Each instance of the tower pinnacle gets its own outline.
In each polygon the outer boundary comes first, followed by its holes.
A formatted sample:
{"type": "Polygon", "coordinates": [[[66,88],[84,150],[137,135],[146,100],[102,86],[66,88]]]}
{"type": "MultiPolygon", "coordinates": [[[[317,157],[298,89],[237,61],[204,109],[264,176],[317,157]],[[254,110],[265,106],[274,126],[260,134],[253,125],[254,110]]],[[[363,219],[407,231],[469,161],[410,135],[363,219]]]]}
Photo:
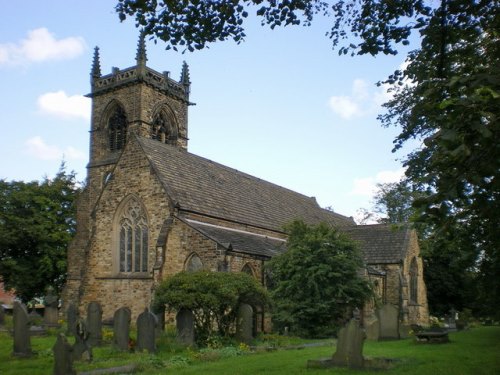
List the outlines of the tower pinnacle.
{"type": "Polygon", "coordinates": [[[136,58],[137,65],[145,65],[147,60],[146,50],[145,39],[145,32],[141,31],[139,38],[137,51],[136,58]]]}
{"type": "Polygon", "coordinates": [[[93,62],[92,64],[91,73],[91,77],[93,78],[97,78],[101,77],[100,57],[99,54],[99,47],[96,46],[94,50],[93,62]]]}

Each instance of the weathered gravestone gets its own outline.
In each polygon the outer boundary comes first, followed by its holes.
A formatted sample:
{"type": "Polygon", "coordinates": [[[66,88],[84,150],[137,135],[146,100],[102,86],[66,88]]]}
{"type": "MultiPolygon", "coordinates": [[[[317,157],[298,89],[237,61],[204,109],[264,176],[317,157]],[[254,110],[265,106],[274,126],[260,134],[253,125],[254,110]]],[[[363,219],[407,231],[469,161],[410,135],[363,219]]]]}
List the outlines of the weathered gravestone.
{"type": "Polygon", "coordinates": [[[24,305],[17,301],[14,301],[13,308],[13,334],[14,338],[13,347],[13,355],[21,357],[27,357],[32,355],[29,327],[29,317],[25,305],[24,305]]]}
{"type": "Polygon", "coordinates": [[[57,340],[52,349],[54,356],[54,368],[53,375],[73,375],[77,373],[73,367],[73,363],[72,348],[68,341],[63,333],[58,333],[57,340]]]}
{"type": "Polygon", "coordinates": [[[53,292],[53,288],[48,288],[47,293],[44,299],[44,325],[51,327],[55,327],[59,326],[58,321],[58,298],[53,292]]]}
{"type": "Polygon", "coordinates": [[[336,366],[355,368],[364,368],[364,360],[362,352],[365,338],[365,334],[362,328],[361,328],[357,319],[351,319],[347,326],[343,327],[339,332],[336,351],[332,358],[332,363],[336,366]]]}
{"type": "Polygon", "coordinates": [[[89,335],[86,326],[85,322],[83,320],[79,319],[75,327],[75,343],[73,347],[73,351],[72,356],[73,360],[84,360],[90,362],[92,359],[92,352],[91,347],[88,342],[89,335]]]}
{"type": "Polygon", "coordinates": [[[156,351],[155,337],[156,332],[157,320],[156,316],[147,309],[137,317],[137,339],[136,346],[138,351],[146,350],[151,353],[156,351]]]}
{"type": "Polygon", "coordinates": [[[87,315],[86,328],[88,332],[88,344],[92,346],[97,346],[101,344],[102,340],[102,310],[101,305],[97,302],[90,302],[87,308],[87,315]]]}
{"type": "Polygon", "coordinates": [[[72,302],[68,307],[66,314],[67,314],[67,335],[70,336],[75,336],[76,334],[76,326],[79,318],[79,314],[78,310],[72,302]]]}
{"type": "Polygon", "coordinates": [[[237,321],[236,328],[236,334],[235,336],[238,341],[248,344],[253,338],[253,309],[251,305],[245,304],[241,304],[238,309],[237,321]]]}
{"type": "Polygon", "coordinates": [[[131,316],[131,310],[127,307],[123,307],[115,311],[113,321],[113,331],[114,337],[113,339],[115,348],[119,350],[127,351],[129,347],[129,336],[131,316]]]}
{"type": "Polygon", "coordinates": [[[366,338],[369,340],[378,340],[379,338],[379,322],[375,315],[373,314],[372,314],[365,318],[363,323],[365,330],[366,334],[366,338]]]}
{"type": "Polygon", "coordinates": [[[3,307],[1,303],[0,304],[0,326],[4,325],[5,321],[5,312],[3,307]]]}
{"type": "Polygon", "coordinates": [[[390,304],[384,304],[381,308],[377,310],[377,316],[379,323],[379,340],[385,340],[398,339],[400,338],[399,331],[399,313],[398,308],[390,304]]]}
{"type": "Polygon", "coordinates": [[[454,332],[457,331],[457,326],[456,321],[457,313],[455,309],[451,309],[450,312],[450,314],[448,320],[448,331],[454,332]]]}
{"type": "Polygon", "coordinates": [[[177,313],[176,318],[177,340],[181,344],[190,346],[194,345],[195,339],[194,320],[194,316],[191,310],[186,309],[182,309],[177,313]]]}

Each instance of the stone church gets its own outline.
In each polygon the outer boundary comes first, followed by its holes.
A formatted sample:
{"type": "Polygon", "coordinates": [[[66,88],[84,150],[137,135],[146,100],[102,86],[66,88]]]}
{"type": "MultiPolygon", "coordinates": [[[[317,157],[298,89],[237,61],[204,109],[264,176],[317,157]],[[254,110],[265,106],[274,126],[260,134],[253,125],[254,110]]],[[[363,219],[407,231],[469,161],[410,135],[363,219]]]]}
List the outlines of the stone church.
{"type": "MultiPolygon", "coordinates": [[[[141,37],[138,47],[135,66],[124,69],[112,68],[111,74],[103,75],[100,68],[99,51],[96,46],[91,72],[91,88],[92,110],[90,136],[90,156],[86,186],[77,203],[77,233],[68,250],[68,275],[62,303],[74,303],[83,311],[88,302],[97,301],[103,306],[103,318],[110,318],[118,307],[127,306],[132,310],[133,319],[149,305],[156,285],[167,276],[186,270],[206,269],[216,272],[246,272],[265,284],[264,263],[286,249],[286,235],[281,228],[293,219],[301,219],[310,224],[325,222],[347,233],[359,243],[365,259],[367,277],[372,280],[380,303],[389,303],[399,307],[404,323],[427,323],[428,310],[422,263],[415,231],[406,225],[395,228],[385,225],[359,226],[350,218],[321,208],[314,199],[188,152],[188,115],[190,84],[188,66],[184,63],[179,81],[174,80],[167,72],[160,73],[146,66],[145,42],[141,37]]],[[[265,329],[262,310],[258,328],[265,329]]]]}

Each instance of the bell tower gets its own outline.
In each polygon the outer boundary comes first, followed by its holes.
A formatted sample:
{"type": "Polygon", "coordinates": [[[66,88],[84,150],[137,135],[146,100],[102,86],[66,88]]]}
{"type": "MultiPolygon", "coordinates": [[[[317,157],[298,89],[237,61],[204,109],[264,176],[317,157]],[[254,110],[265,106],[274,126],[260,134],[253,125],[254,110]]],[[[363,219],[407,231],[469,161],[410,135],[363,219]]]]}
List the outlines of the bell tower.
{"type": "Polygon", "coordinates": [[[94,201],[109,177],[114,166],[132,134],[153,139],[186,150],[188,142],[188,113],[190,86],[189,69],[184,61],[179,82],[172,79],[169,72],[160,73],[146,66],[147,58],[144,33],[141,33],[138,43],[135,66],[123,69],[113,67],[111,74],[101,75],[99,48],[95,47],[91,71],[91,92],[87,96],[92,99],[92,108],[90,138],[90,152],[87,183],[90,190],[90,202],[94,201]]]}

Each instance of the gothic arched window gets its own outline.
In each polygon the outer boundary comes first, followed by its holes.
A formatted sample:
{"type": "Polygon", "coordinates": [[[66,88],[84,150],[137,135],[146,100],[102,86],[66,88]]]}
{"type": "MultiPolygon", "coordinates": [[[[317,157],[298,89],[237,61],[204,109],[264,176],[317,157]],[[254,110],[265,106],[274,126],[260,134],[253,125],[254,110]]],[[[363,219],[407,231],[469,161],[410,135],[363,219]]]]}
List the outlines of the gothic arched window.
{"type": "Polygon", "coordinates": [[[161,111],[154,116],[152,124],[151,123],[150,134],[151,138],[159,141],[163,143],[174,143],[177,139],[177,129],[176,127],[165,113],[166,112],[161,111]]]}
{"type": "Polygon", "coordinates": [[[254,277],[254,273],[252,268],[247,262],[243,267],[241,271],[242,272],[247,274],[253,277],[254,277]]]}
{"type": "Polygon", "coordinates": [[[192,254],[188,259],[186,263],[185,268],[187,272],[194,272],[199,270],[203,268],[203,264],[200,258],[197,254],[192,254]]]}
{"type": "Polygon", "coordinates": [[[410,294],[409,298],[411,303],[417,303],[418,301],[418,268],[417,259],[414,257],[411,262],[409,275],[410,277],[410,294]]]}
{"type": "Polygon", "coordinates": [[[130,199],[125,206],[119,220],[119,272],[147,272],[148,268],[148,225],[147,218],[140,203],[135,199],[130,199]]]}
{"type": "Polygon", "coordinates": [[[125,112],[121,106],[117,106],[111,115],[108,120],[109,147],[110,151],[114,151],[121,150],[124,146],[126,141],[127,129],[127,122],[125,112]]]}

